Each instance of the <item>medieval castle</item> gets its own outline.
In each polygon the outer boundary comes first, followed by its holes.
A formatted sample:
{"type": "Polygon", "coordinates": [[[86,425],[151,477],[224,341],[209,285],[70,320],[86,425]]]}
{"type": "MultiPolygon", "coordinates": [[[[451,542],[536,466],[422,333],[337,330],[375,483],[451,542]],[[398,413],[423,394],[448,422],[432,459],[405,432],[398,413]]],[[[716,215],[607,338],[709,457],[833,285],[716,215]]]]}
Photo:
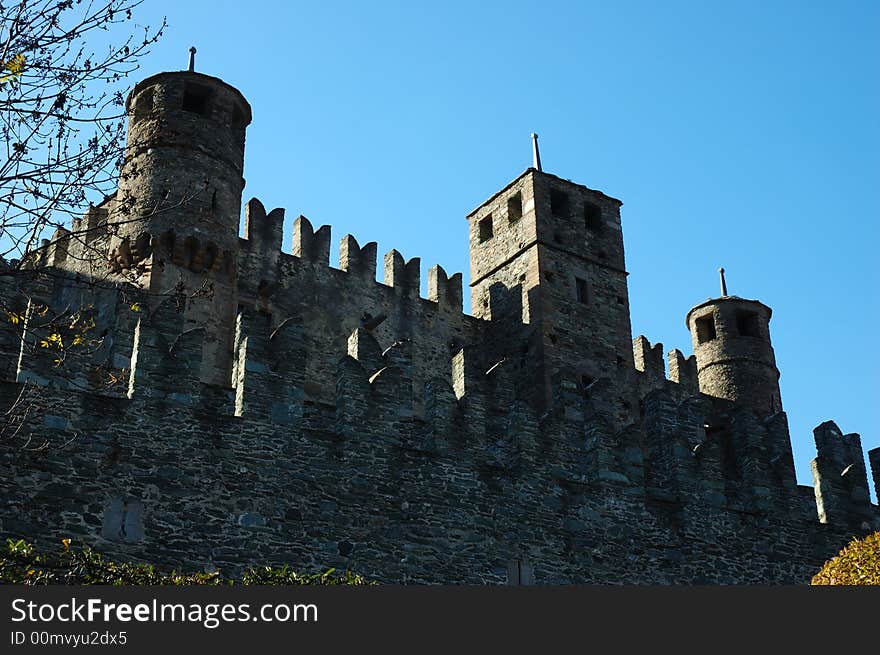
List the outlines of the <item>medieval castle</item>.
{"type": "MultiPolygon", "coordinates": [[[[0,330],[0,402],[5,413],[0,456],[0,537],[22,537],[50,547],[66,536],[117,557],[195,570],[239,571],[248,564],[285,563],[306,572],[332,566],[385,582],[502,584],[613,583],[804,583],[853,536],[880,528],[880,510],[871,502],[860,438],[826,422],[815,429],[814,488],[797,485],[769,329],[771,308],[727,293],[691,308],[686,317],[695,355],[669,351],[667,378],[662,347],[632,334],[618,199],[531,167],[468,215],[473,315],[463,313],[462,277],[435,266],[428,273],[428,298],[420,298],[420,263],[393,250],[384,256],[384,283],[376,282],[376,243],[361,244],[349,234],[340,239],[340,269],[329,267],[331,229],[296,218],[291,254],[282,252],[284,209],[266,210],[256,198],[246,203],[243,239],[239,227],[245,135],[252,109],[240,92],[217,78],[186,70],[155,75],[139,82],[128,97],[129,138],[118,191],[30,254],[22,274],[0,276],[0,299],[22,317],[0,330]],[[81,348],[47,337],[53,315],[81,327],[81,348]]],[[[880,486],[880,448],[869,452],[875,487],[880,486]]]]}

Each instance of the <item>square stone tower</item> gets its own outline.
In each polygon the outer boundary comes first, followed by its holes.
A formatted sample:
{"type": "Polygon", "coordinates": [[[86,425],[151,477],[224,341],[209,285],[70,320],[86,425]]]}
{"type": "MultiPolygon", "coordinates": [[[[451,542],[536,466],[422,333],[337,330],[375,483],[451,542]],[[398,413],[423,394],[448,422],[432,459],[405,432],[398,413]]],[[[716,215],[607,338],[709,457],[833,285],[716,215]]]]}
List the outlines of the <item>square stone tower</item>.
{"type": "Polygon", "coordinates": [[[530,168],[468,215],[472,290],[472,310],[475,316],[491,321],[487,341],[493,358],[516,358],[538,409],[552,405],[553,379],[558,373],[575,377],[585,390],[602,378],[619,387],[620,404],[630,410],[635,399],[624,398],[628,371],[634,370],[626,272],[620,216],[620,201],[603,193],[538,170],[530,168]]]}

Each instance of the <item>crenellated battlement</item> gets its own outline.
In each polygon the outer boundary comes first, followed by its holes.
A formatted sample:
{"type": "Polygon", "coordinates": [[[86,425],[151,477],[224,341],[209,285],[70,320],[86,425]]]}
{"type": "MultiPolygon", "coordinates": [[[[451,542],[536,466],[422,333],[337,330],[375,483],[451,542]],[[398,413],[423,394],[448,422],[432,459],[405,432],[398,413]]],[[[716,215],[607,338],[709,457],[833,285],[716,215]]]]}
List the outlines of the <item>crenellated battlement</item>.
{"type": "Polygon", "coordinates": [[[251,249],[262,254],[266,259],[268,264],[277,262],[277,255],[281,252],[283,237],[283,225],[285,213],[284,208],[276,208],[267,213],[263,204],[257,198],[252,198],[245,206],[244,237],[251,249]]]}
{"type": "Polygon", "coordinates": [[[666,353],[669,369],[669,376],[667,380],[663,351],[663,343],[652,344],[645,336],[641,335],[633,339],[633,350],[635,369],[644,375],[639,376],[640,391],[643,395],[652,389],[661,388],[668,382],[677,383],[685,393],[695,394],[699,392],[696,358],[692,355],[686,358],[680,350],[674,348],[666,353]]]}
{"type": "Polygon", "coordinates": [[[310,221],[304,216],[300,215],[295,219],[292,246],[292,254],[305,262],[329,266],[330,243],[331,229],[330,225],[323,225],[315,232],[310,221]]]}
{"type": "Polygon", "coordinates": [[[418,257],[405,261],[404,257],[397,250],[393,249],[384,255],[384,284],[395,289],[395,292],[405,296],[413,296],[418,297],[420,286],[420,269],[421,261],[418,257]]]}
{"type": "Polygon", "coordinates": [[[455,273],[450,277],[440,265],[436,265],[429,270],[428,285],[428,300],[435,302],[439,305],[452,311],[462,311],[463,304],[462,285],[462,273],[455,273]]]}
{"type": "Polygon", "coordinates": [[[679,384],[693,392],[697,392],[699,388],[696,359],[694,354],[686,358],[681,351],[677,349],[673,349],[667,353],[669,368],[669,376],[670,380],[679,384]]]}
{"type": "Polygon", "coordinates": [[[424,382],[433,375],[451,371],[450,348],[480,341],[481,321],[463,313],[462,274],[448,275],[442,267],[436,265],[428,272],[428,298],[420,298],[421,258],[406,259],[394,248],[383,257],[383,282],[376,281],[377,246],[374,241],[361,246],[353,235],[345,235],[339,243],[339,269],[329,265],[330,225],[314,230],[310,220],[300,215],[294,223],[292,255],[281,251],[283,210],[277,209],[267,214],[259,200],[253,199],[246,206],[245,238],[240,240],[237,286],[240,304],[256,308],[272,316],[298,316],[302,322],[306,397],[332,404],[334,398],[336,357],[352,332],[360,328],[370,332],[386,348],[395,342],[415,337],[412,358],[415,413],[421,417],[424,412],[424,382]],[[316,312],[317,307],[324,307],[324,313],[316,312]]]}
{"type": "Polygon", "coordinates": [[[663,344],[659,343],[652,345],[645,336],[641,335],[633,340],[634,363],[636,370],[644,373],[642,387],[649,388],[662,385],[666,379],[665,366],[663,355],[663,344]]]}
{"type": "Polygon", "coordinates": [[[340,244],[340,269],[344,271],[358,275],[368,280],[373,281],[376,275],[377,247],[377,242],[369,242],[360,247],[354,236],[348,234],[343,237],[340,244]]]}
{"type": "MultiPolygon", "coordinates": [[[[256,281],[247,279],[254,272],[268,273],[286,254],[282,251],[284,208],[277,208],[268,213],[258,199],[252,198],[245,206],[244,238],[240,242],[244,257],[259,265],[243,267],[240,283],[246,286],[256,281]]],[[[295,219],[291,255],[301,263],[323,265],[330,269],[329,259],[332,227],[325,224],[315,231],[309,219],[301,215],[295,219]]],[[[417,257],[406,260],[398,250],[392,248],[383,258],[383,285],[395,289],[395,293],[408,298],[419,297],[421,266],[421,259],[417,257]]],[[[369,242],[362,246],[354,236],[347,234],[341,239],[339,247],[339,269],[331,269],[352,273],[365,280],[374,282],[377,268],[377,242],[369,242]]],[[[462,307],[462,273],[449,274],[440,266],[436,265],[429,270],[428,300],[448,308],[462,307]]]]}

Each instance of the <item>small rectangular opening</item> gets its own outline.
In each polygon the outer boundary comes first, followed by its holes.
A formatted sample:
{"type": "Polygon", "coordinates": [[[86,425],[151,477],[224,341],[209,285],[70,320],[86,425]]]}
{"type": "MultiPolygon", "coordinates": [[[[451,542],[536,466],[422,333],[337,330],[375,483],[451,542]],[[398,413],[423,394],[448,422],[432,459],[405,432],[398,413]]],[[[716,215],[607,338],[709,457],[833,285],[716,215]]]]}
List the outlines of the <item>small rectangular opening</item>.
{"type": "Polygon", "coordinates": [[[208,115],[208,102],[210,95],[210,90],[202,86],[189,84],[185,87],[183,97],[182,108],[187,111],[203,115],[208,115]]]}
{"type": "Polygon", "coordinates": [[[550,193],[550,197],[551,211],[552,215],[559,217],[568,218],[569,216],[569,199],[566,193],[557,189],[553,189],[550,193]]]}
{"type": "Polygon", "coordinates": [[[528,562],[521,560],[512,560],[508,562],[507,581],[507,585],[531,585],[535,584],[534,577],[534,572],[532,567],[528,562]]]}
{"type": "Polygon", "coordinates": [[[586,228],[591,231],[596,232],[600,232],[603,226],[601,209],[599,206],[587,201],[584,205],[584,219],[586,228]]]}
{"type": "Polygon", "coordinates": [[[586,280],[580,278],[576,278],[576,293],[577,301],[582,304],[588,304],[589,299],[588,286],[586,280]]]}
{"type": "Polygon", "coordinates": [[[713,314],[709,314],[709,315],[696,319],[695,323],[696,323],[698,343],[703,344],[716,338],[716,331],[713,314]]]}
{"type": "Polygon", "coordinates": [[[136,99],[134,105],[134,122],[136,123],[147,117],[153,111],[153,102],[154,98],[153,87],[146,89],[139,94],[136,99]]]}
{"type": "Polygon", "coordinates": [[[739,311],[736,315],[736,324],[739,335],[750,337],[760,337],[757,312],[739,311]]]}
{"type": "Polygon", "coordinates": [[[493,237],[493,228],[492,215],[490,214],[479,221],[479,239],[481,243],[487,241],[493,237]]]}
{"type": "Polygon", "coordinates": [[[523,213],[522,206],[522,197],[521,192],[518,192],[510,197],[507,202],[508,218],[510,222],[514,222],[520,219],[523,213]]]}

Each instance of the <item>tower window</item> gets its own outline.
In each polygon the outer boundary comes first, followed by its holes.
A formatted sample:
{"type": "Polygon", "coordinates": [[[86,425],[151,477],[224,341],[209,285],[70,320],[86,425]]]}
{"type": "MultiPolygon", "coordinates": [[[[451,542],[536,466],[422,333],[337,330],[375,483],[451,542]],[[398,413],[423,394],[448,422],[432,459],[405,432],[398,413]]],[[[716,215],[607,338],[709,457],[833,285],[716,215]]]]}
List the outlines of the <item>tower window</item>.
{"type": "Polygon", "coordinates": [[[487,241],[493,237],[493,228],[492,215],[490,214],[479,221],[479,239],[481,243],[487,241]]]}
{"type": "Polygon", "coordinates": [[[134,104],[134,122],[136,123],[149,115],[153,108],[153,102],[154,96],[153,89],[152,87],[142,91],[137,97],[134,104]]]}
{"type": "Polygon", "coordinates": [[[696,319],[696,326],[698,343],[702,344],[715,339],[717,335],[713,316],[712,314],[696,319]]]}
{"type": "Polygon", "coordinates": [[[210,90],[205,87],[197,85],[185,85],[182,106],[183,110],[203,115],[208,115],[208,103],[210,96],[210,90]]]}
{"type": "Polygon", "coordinates": [[[575,278],[576,293],[576,297],[578,302],[582,304],[588,304],[589,300],[588,286],[586,280],[579,278],[575,278]]]}
{"type": "Polygon", "coordinates": [[[601,232],[603,226],[601,210],[599,206],[589,202],[585,202],[584,207],[584,219],[586,228],[591,231],[596,233],[601,232]]]}
{"type": "Polygon", "coordinates": [[[568,195],[564,192],[556,189],[552,189],[550,194],[551,214],[558,217],[569,218],[569,200],[568,195]]]}
{"type": "Polygon", "coordinates": [[[518,192],[510,197],[507,202],[508,218],[510,222],[514,222],[520,219],[523,213],[522,204],[522,197],[521,192],[518,192]]]}
{"type": "Polygon", "coordinates": [[[736,315],[736,324],[739,335],[750,337],[760,337],[757,313],[748,311],[739,311],[736,315]]]}

